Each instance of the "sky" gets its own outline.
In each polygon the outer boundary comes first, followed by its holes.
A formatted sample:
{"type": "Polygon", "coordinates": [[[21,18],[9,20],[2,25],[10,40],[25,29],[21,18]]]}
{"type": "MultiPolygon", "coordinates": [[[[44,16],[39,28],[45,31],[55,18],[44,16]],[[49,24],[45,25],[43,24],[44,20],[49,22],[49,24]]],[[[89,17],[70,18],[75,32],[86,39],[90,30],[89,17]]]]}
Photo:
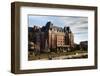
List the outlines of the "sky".
{"type": "Polygon", "coordinates": [[[78,44],[82,41],[88,41],[88,17],[84,17],[72,16],[49,16],[35,15],[29,15],[28,18],[28,25],[29,27],[33,27],[35,25],[40,27],[45,26],[48,21],[51,21],[54,25],[55,26],[64,27],[65,26],[69,26],[74,35],[74,42],[78,44]]]}

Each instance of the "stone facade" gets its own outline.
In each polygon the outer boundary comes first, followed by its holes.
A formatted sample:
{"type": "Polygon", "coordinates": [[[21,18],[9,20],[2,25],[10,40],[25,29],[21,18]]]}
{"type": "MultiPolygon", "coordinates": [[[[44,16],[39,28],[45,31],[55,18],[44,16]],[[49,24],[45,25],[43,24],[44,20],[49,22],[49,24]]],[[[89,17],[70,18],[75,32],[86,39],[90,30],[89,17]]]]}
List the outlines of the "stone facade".
{"type": "Polygon", "coordinates": [[[71,27],[63,27],[65,28],[54,26],[52,22],[47,22],[45,26],[41,27],[41,28],[36,26],[32,27],[29,27],[29,31],[27,32],[29,32],[28,36],[29,40],[28,38],[29,41],[34,43],[35,47],[34,45],[35,50],[42,52],[58,51],[70,51],[73,47],[74,49],[74,36],[70,28],[71,27]]]}
{"type": "Polygon", "coordinates": [[[81,41],[80,44],[80,50],[86,50],[87,52],[88,48],[88,41],[81,41]]]}

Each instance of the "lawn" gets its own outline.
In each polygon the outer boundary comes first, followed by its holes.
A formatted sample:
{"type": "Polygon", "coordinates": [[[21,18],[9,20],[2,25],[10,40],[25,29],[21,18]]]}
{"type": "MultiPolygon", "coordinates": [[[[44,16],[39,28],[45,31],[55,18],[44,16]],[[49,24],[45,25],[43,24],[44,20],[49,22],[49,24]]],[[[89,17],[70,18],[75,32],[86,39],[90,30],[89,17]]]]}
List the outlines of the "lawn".
{"type": "Polygon", "coordinates": [[[38,55],[30,55],[29,53],[28,58],[28,60],[37,60],[41,59],[48,60],[49,58],[60,57],[61,56],[74,55],[81,53],[87,53],[87,51],[83,51],[77,50],[76,51],[68,52],[60,52],[56,53],[54,52],[46,53],[42,53],[38,55]]]}

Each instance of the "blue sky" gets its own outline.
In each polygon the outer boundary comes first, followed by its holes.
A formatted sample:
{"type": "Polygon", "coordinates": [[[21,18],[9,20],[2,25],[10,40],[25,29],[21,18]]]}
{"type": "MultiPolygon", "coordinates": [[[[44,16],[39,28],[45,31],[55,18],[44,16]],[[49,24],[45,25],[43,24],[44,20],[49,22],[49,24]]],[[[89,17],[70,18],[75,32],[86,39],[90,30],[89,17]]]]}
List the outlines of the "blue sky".
{"type": "Polygon", "coordinates": [[[34,15],[29,15],[28,18],[28,25],[29,27],[33,27],[35,25],[40,27],[45,26],[48,21],[50,21],[56,26],[62,27],[67,26],[69,26],[74,34],[74,42],[79,44],[81,42],[79,41],[84,41],[88,40],[88,17],[79,17],[75,16],[77,17],[73,16],[43,16],[39,15],[41,16],[36,15],[38,16],[34,15]]]}

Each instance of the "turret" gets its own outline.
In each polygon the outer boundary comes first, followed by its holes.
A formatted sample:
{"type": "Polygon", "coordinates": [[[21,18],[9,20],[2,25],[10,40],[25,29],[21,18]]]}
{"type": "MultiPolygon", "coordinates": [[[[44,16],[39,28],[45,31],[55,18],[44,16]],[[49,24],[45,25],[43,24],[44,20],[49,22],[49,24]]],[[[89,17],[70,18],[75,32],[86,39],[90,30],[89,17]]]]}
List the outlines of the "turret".
{"type": "Polygon", "coordinates": [[[53,23],[49,21],[50,22],[47,22],[46,26],[48,29],[53,27],[53,23]]]}
{"type": "Polygon", "coordinates": [[[70,27],[64,27],[64,32],[66,32],[70,33],[71,31],[70,27]]]}

